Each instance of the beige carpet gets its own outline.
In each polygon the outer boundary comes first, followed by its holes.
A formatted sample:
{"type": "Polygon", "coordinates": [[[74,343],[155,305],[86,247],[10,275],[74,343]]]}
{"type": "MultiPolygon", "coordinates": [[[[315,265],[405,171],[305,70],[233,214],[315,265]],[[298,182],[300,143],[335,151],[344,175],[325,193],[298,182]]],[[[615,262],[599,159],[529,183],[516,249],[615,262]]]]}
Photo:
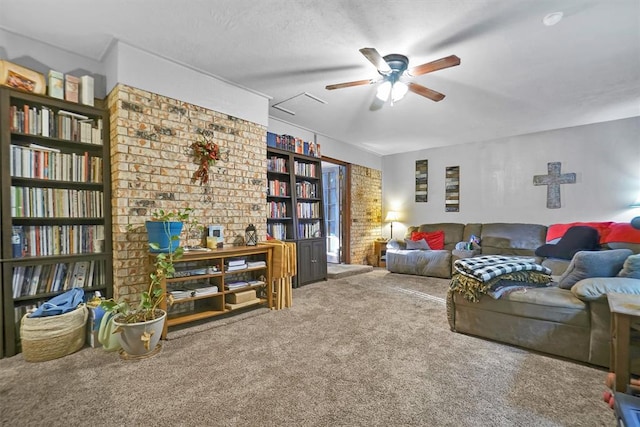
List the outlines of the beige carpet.
{"type": "Polygon", "coordinates": [[[141,425],[226,426],[615,426],[613,412],[601,401],[605,371],[449,331],[443,302],[448,281],[377,271],[313,284],[294,289],[293,308],[253,315],[217,327],[215,320],[165,342],[160,355],[137,362],[122,361],[116,354],[88,348],[58,360],[33,364],[25,362],[21,355],[0,360],[0,425],[14,426],[31,425],[67,426],[72,425],[119,426],[141,425]]]}
{"type": "Polygon", "coordinates": [[[373,267],[368,265],[346,264],[341,264],[327,263],[327,274],[328,278],[333,279],[348,277],[353,275],[360,274],[372,271],[373,267]]]}

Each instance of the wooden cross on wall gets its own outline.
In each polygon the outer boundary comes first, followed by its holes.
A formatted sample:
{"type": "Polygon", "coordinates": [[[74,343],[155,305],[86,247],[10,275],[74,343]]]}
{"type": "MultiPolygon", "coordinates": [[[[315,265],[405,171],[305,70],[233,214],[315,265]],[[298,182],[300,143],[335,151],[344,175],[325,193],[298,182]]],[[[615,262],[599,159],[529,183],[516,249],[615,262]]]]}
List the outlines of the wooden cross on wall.
{"type": "Polygon", "coordinates": [[[561,162],[550,162],[548,165],[548,175],[535,175],[533,178],[533,185],[547,185],[547,208],[552,209],[561,208],[560,185],[563,184],[572,184],[576,182],[576,173],[569,173],[561,174],[561,162]]]}

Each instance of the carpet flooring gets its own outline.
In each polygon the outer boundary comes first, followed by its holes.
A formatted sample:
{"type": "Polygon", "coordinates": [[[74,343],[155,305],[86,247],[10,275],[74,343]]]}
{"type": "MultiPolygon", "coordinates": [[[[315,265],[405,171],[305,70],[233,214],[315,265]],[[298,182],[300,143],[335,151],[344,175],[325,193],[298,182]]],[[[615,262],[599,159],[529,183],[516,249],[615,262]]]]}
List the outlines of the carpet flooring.
{"type": "Polygon", "coordinates": [[[264,311],[221,324],[214,320],[185,330],[164,343],[159,355],[140,361],[122,361],[117,354],[89,348],[53,361],[29,363],[20,355],[0,360],[0,425],[99,426],[149,425],[216,426],[615,426],[613,412],[602,400],[605,372],[599,369],[452,332],[447,325],[444,299],[449,281],[397,274],[378,269],[371,272],[307,285],[293,290],[293,307],[278,311],[264,311]]]}

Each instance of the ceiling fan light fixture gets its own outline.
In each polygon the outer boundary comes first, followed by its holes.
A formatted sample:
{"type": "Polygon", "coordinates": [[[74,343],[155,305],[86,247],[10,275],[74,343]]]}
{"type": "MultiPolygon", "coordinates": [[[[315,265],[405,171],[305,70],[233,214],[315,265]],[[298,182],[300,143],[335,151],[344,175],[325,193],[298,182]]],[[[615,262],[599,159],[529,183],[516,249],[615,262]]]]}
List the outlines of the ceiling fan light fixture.
{"type": "Polygon", "coordinates": [[[392,101],[395,102],[400,101],[405,96],[408,91],[408,86],[404,83],[399,81],[394,83],[391,92],[392,101]]]}
{"type": "Polygon", "coordinates": [[[380,100],[384,102],[386,102],[389,97],[390,94],[392,89],[392,83],[389,81],[385,81],[379,85],[377,90],[376,97],[380,100]]]}
{"type": "Polygon", "coordinates": [[[561,21],[563,17],[563,12],[560,11],[556,12],[550,13],[545,16],[542,21],[545,26],[551,26],[555,25],[561,21]]]}

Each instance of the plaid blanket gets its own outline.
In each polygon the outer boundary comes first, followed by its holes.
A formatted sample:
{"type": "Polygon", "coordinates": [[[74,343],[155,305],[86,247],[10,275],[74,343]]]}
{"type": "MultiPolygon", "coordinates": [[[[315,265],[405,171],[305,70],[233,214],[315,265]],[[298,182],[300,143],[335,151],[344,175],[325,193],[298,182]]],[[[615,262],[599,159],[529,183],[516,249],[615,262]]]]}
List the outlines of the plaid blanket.
{"type": "Polygon", "coordinates": [[[535,258],[508,257],[496,255],[484,256],[460,259],[455,261],[454,266],[455,270],[462,274],[484,282],[487,282],[496,277],[521,271],[533,271],[549,275],[551,274],[551,269],[535,263],[535,258]]]}

